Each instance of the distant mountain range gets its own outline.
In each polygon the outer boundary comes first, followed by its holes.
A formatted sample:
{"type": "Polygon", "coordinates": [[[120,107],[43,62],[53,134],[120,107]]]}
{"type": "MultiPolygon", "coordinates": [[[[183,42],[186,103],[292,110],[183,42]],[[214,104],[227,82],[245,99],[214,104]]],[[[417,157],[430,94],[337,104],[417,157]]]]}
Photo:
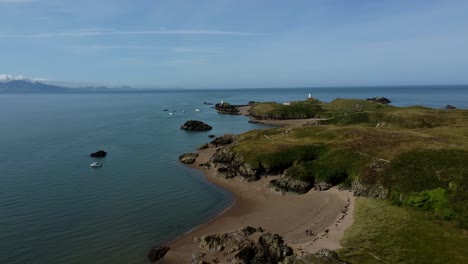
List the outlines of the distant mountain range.
{"type": "Polygon", "coordinates": [[[124,91],[134,91],[135,89],[131,87],[127,86],[117,87],[113,88],[105,87],[90,87],[72,88],[61,86],[46,84],[40,82],[25,80],[14,80],[12,81],[4,82],[0,82],[0,93],[47,93],[82,92],[89,92],[124,91]]]}

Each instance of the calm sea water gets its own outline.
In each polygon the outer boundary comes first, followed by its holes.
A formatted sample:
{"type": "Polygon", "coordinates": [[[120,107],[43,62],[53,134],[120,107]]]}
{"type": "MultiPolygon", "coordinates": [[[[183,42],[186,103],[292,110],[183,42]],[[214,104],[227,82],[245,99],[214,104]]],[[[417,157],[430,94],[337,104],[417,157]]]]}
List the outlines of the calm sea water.
{"type": "Polygon", "coordinates": [[[376,96],[386,96],[399,106],[418,105],[441,108],[448,104],[468,109],[468,86],[436,86],[432,87],[392,87],[226,90],[188,90],[129,93],[71,94],[0,94],[0,263],[146,263],[146,253],[151,246],[170,241],[224,210],[233,202],[230,194],[206,182],[200,172],[180,164],[177,158],[181,153],[193,151],[196,147],[208,141],[208,134],[240,133],[262,126],[247,123],[247,118],[241,116],[219,115],[211,107],[202,103],[223,101],[239,104],[255,101],[288,101],[305,99],[308,93],[321,100],[328,101],[338,98],[364,98],[376,96]],[[180,130],[180,126],[188,119],[199,119],[215,127],[210,132],[192,133],[180,130]],[[108,156],[100,161],[105,165],[99,169],[92,169],[88,165],[95,160],[87,155],[99,149],[108,150],[108,156]],[[177,110],[172,117],[161,109],[177,110]]]}

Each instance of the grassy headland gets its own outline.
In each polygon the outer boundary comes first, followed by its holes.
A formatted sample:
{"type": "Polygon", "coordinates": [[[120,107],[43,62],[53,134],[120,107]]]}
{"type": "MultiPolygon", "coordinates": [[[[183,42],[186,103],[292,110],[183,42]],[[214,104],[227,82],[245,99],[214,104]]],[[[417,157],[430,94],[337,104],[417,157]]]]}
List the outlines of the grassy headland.
{"type": "Polygon", "coordinates": [[[274,103],[256,103],[248,110],[253,119],[321,118],[319,126],[313,125],[275,128],[252,131],[239,135],[229,150],[242,160],[248,168],[258,173],[284,173],[283,177],[315,184],[322,183],[350,188],[359,196],[384,198],[388,200],[359,199],[355,225],[348,233],[344,242],[344,248],[339,254],[356,263],[372,263],[381,258],[387,263],[422,263],[417,261],[423,255],[428,260],[442,263],[444,258],[457,264],[466,261],[466,246],[468,242],[466,231],[468,224],[468,110],[456,109],[433,109],[419,106],[397,107],[364,100],[337,99],[329,103],[323,103],[314,99],[301,102],[293,102],[289,105],[274,103]],[[432,246],[440,244],[439,251],[431,250],[432,246]]]}

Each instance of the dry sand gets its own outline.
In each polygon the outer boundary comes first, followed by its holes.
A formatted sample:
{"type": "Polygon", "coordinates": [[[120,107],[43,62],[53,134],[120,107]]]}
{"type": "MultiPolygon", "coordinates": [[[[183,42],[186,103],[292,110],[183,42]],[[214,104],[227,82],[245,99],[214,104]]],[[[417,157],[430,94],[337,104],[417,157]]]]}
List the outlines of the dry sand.
{"type": "MultiPolygon", "coordinates": [[[[233,193],[235,200],[234,204],[227,210],[207,223],[200,226],[191,232],[181,237],[170,244],[170,250],[160,263],[188,263],[193,253],[201,250],[193,242],[194,238],[204,235],[231,232],[245,226],[262,227],[267,232],[276,233],[282,236],[287,244],[291,246],[296,254],[315,252],[321,248],[335,249],[340,248],[340,241],[345,231],[352,223],[352,214],[354,206],[354,201],[351,191],[340,191],[334,188],[327,191],[311,191],[303,195],[295,195],[291,194],[283,195],[264,187],[274,176],[263,178],[256,182],[244,182],[234,179],[220,179],[214,177],[216,168],[210,169],[202,169],[209,181],[224,188],[233,193]]],[[[215,149],[202,150],[193,167],[198,168],[199,164],[208,161],[215,149]]]]}

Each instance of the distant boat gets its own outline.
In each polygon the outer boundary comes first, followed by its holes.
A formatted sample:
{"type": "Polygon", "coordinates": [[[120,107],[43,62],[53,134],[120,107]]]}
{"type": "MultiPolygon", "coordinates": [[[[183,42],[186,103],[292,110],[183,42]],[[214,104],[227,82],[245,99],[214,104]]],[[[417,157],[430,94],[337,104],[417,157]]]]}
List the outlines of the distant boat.
{"type": "Polygon", "coordinates": [[[201,111],[199,109],[195,109],[196,113],[197,112],[201,111]]]}
{"type": "Polygon", "coordinates": [[[164,109],[162,110],[164,111],[168,111],[170,110],[166,108],[164,109]]]}
{"type": "Polygon", "coordinates": [[[172,116],[174,114],[171,112],[168,114],[172,116]]]}
{"type": "Polygon", "coordinates": [[[97,162],[94,162],[90,164],[91,167],[95,168],[99,167],[102,167],[102,164],[97,162]]]}

